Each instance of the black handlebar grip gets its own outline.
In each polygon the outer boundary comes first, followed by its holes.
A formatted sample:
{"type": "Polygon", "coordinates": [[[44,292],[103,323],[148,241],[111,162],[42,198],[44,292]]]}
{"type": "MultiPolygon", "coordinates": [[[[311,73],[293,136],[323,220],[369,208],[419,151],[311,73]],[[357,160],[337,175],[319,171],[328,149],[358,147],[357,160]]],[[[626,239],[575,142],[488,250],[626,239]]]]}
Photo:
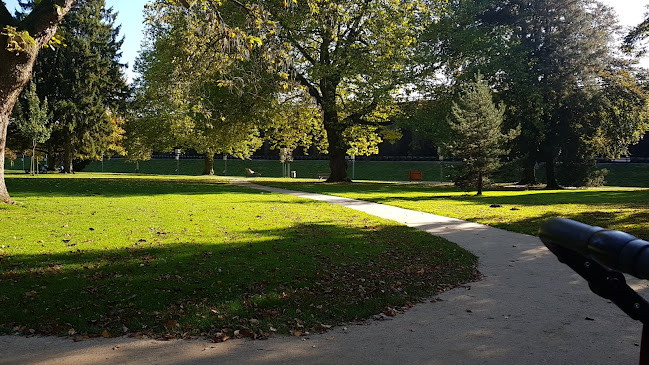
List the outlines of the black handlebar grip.
{"type": "Polygon", "coordinates": [[[541,240],[545,243],[552,243],[583,254],[588,254],[588,243],[591,237],[597,232],[604,230],[603,228],[591,226],[580,222],[564,218],[552,218],[541,225],[539,233],[541,240]]]}
{"type": "Polygon", "coordinates": [[[592,258],[610,268],[644,279],[649,279],[649,242],[637,238],[624,232],[605,230],[600,227],[595,227],[571,220],[562,218],[552,218],[543,224],[539,232],[540,237],[545,244],[554,244],[592,258]]]}

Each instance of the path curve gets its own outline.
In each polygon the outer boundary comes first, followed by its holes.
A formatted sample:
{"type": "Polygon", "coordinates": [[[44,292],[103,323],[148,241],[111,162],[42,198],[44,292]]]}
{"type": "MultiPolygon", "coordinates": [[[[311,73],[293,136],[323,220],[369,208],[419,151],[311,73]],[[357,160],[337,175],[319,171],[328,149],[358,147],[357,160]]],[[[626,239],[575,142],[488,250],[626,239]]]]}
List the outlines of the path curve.
{"type": "MultiPolygon", "coordinates": [[[[583,280],[549,253],[537,237],[515,233],[461,220],[374,203],[339,197],[293,191],[246,183],[251,188],[337,204],[383,218],[393,220],[447,239],[469,250],[479,257],[479,269],[484,276],[481,281],[445,292],[432,301],[416,305],[405,313],[389,319],[358,325],[337,328],[332,331],[303,338],[275,336],[266,341],[237,340],[214,344],[202,340],[165,342],[124,338],[96,339],[75,343],[68,338],[48,337],[25,338],[16,336],[0,336],[0,364],[239,364],[243,363],[274,364],[530,364],[637,364],[641,329],[641,324],[630,319],[614,305],[592,294],[583,280]]],[[[648,285],[634,281],[634,288],[646,294],[648,285]]]]}

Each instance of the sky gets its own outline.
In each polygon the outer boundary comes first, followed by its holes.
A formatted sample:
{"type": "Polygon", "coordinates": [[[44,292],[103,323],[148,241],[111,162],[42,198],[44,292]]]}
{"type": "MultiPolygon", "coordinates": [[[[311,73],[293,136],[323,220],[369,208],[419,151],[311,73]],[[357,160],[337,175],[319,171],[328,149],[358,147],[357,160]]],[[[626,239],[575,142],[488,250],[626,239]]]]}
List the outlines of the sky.
{"type": "MultiPolygon", "coordinates": [[[[128,79],[132,80],[135,75],[133,71],[134,63],[139,51],[144,29],[143,20],[143,9],[148,0],[106,0],[107,6],[112,7],[118,12],[117,23],[122,25],[121,32],[125,39],[122,49],[122,62],[127,63],[128,67],[126,74],[128,79]]],[[[649,0],[602,0],[602,2],[614,8],[618,14],[621,24],[625,27],[629,28],[638,24],[643,20],[649,0]]],[[[18,0],[1,0],[7,5],[10,10],[16,7],[18,0]]],[[[649,59],[645,59],[642,63],[645,67],[649,67],[649,59]]]]}

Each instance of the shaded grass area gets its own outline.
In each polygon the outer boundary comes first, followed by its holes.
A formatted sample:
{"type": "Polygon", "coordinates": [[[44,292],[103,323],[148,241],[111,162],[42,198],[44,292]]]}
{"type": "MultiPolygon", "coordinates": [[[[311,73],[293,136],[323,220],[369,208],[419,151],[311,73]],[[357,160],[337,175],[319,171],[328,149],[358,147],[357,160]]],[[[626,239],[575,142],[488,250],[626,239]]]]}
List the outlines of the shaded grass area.
{"type": "Polygon", "coordinates": [[[430,296],[476,277],[474,256],[446,240],[341,207],[229,185],[215,178],[125,177],[92,174],[50,175],[37,178],[9,173],[6,184],[19,205],[0,207],[0,333],[68,334],[78,336],[113,336],[123,334],[183,337],[205,335],[220,341],[230,336],[263,338],[273,332],[299,334],[326,329],[331,325],[357,320],[430,296]]]}
{"type": "Polygon", "coordinates": [[[458,190],[451,186],[416,184],[363,183],[342,184],[269,182],[265,184],[291,189],[334,195],[365,200],[472,221],[520,233],[536,235],[541,224],[549,218],[559,216],[610,229],[621,230],[644,239],[649,239],[649,191],[645,189],[625,188],[609,188],[566,190],[517,190],[500,187],[485,192],[480,196],[458,190]],[[501,207],[490,207],[498,204],[501,207]]]}

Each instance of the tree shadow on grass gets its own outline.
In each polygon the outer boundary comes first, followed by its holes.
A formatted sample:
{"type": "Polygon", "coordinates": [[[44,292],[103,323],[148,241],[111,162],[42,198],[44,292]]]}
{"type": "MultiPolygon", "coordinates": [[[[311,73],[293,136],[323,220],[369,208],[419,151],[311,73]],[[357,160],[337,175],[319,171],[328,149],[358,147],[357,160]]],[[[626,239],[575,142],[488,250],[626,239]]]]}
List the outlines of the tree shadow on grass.
{"type": "Polygon", "coordinates": [[[494,204],[539,205],[570,204],[591,204],[595,205],[614,204],[623,204],[647,206],[647,190],[614,191],[600,190],[566,190],[552,191],[542,190],[522,191],[518,189],[502,188],[487,190],[483,196],[475,196],[475,193],[468,192],[464,193],[460,190],[453,187],[429,185],[402,185],[373,183],[343,184],[289,183],[269,183],[269,185],[295,190],[334,195],[354,193],[362,194],[364,199],[379,203],[386,203],[396,201],[428,201],[446,199],[457,201],[478,202],[489,205],[494,204]],[[490,192],[500,192],[497,196],[490,195],[490,192]],[[371,194],[383,195],[377,197],[371,194]],[[509,191],[512,195],[506,195],[509,191]]]}
{"type": "Polygon", "coordinates": [[[380,226],[342,227],[333,223],[301,224],[282,230],[253,230],[237,243],[214,242],[210,244],[137,242],[128,247],[81,251],[72,249],[63,253],[0,256],[0,331],[5,333],[76,334],[89,335],[133,333],[147,333],[153,336],[171,334],[175,336],[233,334],[255,337],[268,335],[272,328],[282,332],[324,329],[321,324],[333,324],[365,318],[386,308],[433,295],[442,290],[476,278],[475,257],[447,241],[402,226],[380,226]]]}
{"type": "Polygon", "coordinates": [[[550,192],[523,194],[518,193],[510,195],[489,196],[488,192],[482,196],[477,196],[469,194],[463,195],[425,195],[417,197],[411,196],[400,196],[396,194],[394,196],[382,198],[369,198],[369,200],[379,203],[384,203],[398,201],[410,201],[415,202],[441,200],[445,199],[462,202],[484,205],[490,205],[495,204],[515,206],[530,206],[566,204],[585,204],[597,206],[603,206],[613,204],[620,204],[624,205],[645,207],[649,205],[647,202],[647,191],[599,191],[595,192],[591,191],[567,191],[565,192],[550,192]]]}

